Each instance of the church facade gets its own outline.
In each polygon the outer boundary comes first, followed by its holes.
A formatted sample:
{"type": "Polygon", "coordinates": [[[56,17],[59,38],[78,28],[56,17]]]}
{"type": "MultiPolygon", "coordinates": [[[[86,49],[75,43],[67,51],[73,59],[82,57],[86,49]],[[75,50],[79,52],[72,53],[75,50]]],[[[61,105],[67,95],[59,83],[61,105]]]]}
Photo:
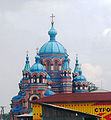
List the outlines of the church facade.
{"type": "Polygon", "coordinates": [[[19,84],[19,90],[18,95],[13,97],[11,101],[11,107],[10,116],[10,120],[15,120],[17,115],[23,114],[26,113],[30,114],[32,111],[32,105],[30,101],[46,97],[52,95],[60,93],[67,93],[84,92],[88,92],[88,83],[86,79],[82,74],[82,71],[80,67],[79,68],[78,58],[76,55],[76,60],[75,67],[73,73],[71,73],[70,62],[70,58],[69,60],[68,55],[64,46],[57,41],[56,38],[57,33],[54,27],[54,23],[52,19],[51,26],[51,28],[48,33],[49,37],[50,35],[50,40],[43,45],[37,53],[35,57],[35,62],[31,67],[29,59],[29,55],[27,53],[25,66],[22,72],[22,78],[19,84]]]}

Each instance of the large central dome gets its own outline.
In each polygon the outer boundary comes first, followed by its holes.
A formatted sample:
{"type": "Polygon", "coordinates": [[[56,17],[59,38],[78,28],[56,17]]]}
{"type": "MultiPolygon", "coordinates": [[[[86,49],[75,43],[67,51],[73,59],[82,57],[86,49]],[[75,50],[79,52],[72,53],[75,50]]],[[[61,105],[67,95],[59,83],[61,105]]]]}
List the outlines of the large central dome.
{"type": "Polygon", "coordinates": [[[65,49],[62,44],[61,44],[55,40],[55,37],[57,33],[53,26],[54,23],[52,21],[52,26],[48,33],[50,37],[50,41],[49,41],[46,43],[40,48],[39,55],[52,54],[56,54],[65,55],[66,52],[65,49]]]}

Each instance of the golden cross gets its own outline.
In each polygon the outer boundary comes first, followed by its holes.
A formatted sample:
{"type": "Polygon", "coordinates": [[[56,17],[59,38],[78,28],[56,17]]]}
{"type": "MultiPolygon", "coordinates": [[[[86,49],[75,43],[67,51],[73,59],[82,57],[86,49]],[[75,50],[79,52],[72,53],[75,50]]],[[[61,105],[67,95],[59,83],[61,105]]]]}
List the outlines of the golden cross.
{"type": "Polygon", "coordinates": [[[52,22],[50,23],[54,23],[53,18],[55,17],[52,12],[52,16],[49,16],[52,18],[52,22]]]}

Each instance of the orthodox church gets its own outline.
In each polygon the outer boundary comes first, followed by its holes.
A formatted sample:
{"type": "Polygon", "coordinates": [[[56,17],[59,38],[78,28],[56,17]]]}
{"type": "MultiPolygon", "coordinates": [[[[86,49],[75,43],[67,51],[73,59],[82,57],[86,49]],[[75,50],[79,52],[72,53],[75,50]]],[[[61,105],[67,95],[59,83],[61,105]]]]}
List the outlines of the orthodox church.
{"type": "Polygon", "coordinates": [[[57,33],[54,27],[53,17],[55,17],[52,15],[51,29],[48,32],[49,37],[50,35],[50,40],[43,45],[37,52],[36,56],[35,57],[35,62],[31,67],[30,63],[29,56],[27,53],[26,60],[26,61],[24,69],[22,71],[22,78],[19,84],[19,90],[18,95],[13,97],[11,101],[11,105],[10,118],[11,120],[15,120],[17,115],[28,113],[28,114],[32,112],[32,105],[30,101],[46,97],[51,95],[63,93],[67,93],[84,92],[88,92],[88,83],[86,79],[82,74],[82,71],[78,61],[78,56],[76,56],[75,63],[75,67],[73,72],[71,74],[70,61],[68,55],[64,46],[57,41],[56,38],[57,33]]]}

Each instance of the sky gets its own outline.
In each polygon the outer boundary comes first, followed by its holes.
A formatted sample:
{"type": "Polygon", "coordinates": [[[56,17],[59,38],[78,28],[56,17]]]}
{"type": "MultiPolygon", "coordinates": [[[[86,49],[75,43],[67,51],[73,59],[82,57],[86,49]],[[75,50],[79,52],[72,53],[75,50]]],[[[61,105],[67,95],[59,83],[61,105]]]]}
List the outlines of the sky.
{"type": "Polygon", "coordinates": [[[99,87],[107,90],[111,90],[111,6],[111,0],[9,0],[0,0],[0,69],[0,93],[1,97],[0,102],[0,106],[2,105],[6,106],[5,111],[7,113],[10,109],[11,98],[16,95],[19,89],[18,84],[22,78],[22,71],[24,67],[25,63],[26,51],[29,50],[29,53],[31,67],[34,63],[36,52],[36,48],[40,48],[43,44],[49,40],[48,32],[51,26],[51,19],[50,17],[52,13],[55,15],[54,22],[55,22],[54,26],[57,32],[56,40],[62,44],[66,48],[69,55],[70,61],[70,66],[73,72],[74,67],[76,54],[78,54],[79,59],[79,63],[82,64],[82,68],[83,74],[87,80],[95,83],[99,87]]]}

